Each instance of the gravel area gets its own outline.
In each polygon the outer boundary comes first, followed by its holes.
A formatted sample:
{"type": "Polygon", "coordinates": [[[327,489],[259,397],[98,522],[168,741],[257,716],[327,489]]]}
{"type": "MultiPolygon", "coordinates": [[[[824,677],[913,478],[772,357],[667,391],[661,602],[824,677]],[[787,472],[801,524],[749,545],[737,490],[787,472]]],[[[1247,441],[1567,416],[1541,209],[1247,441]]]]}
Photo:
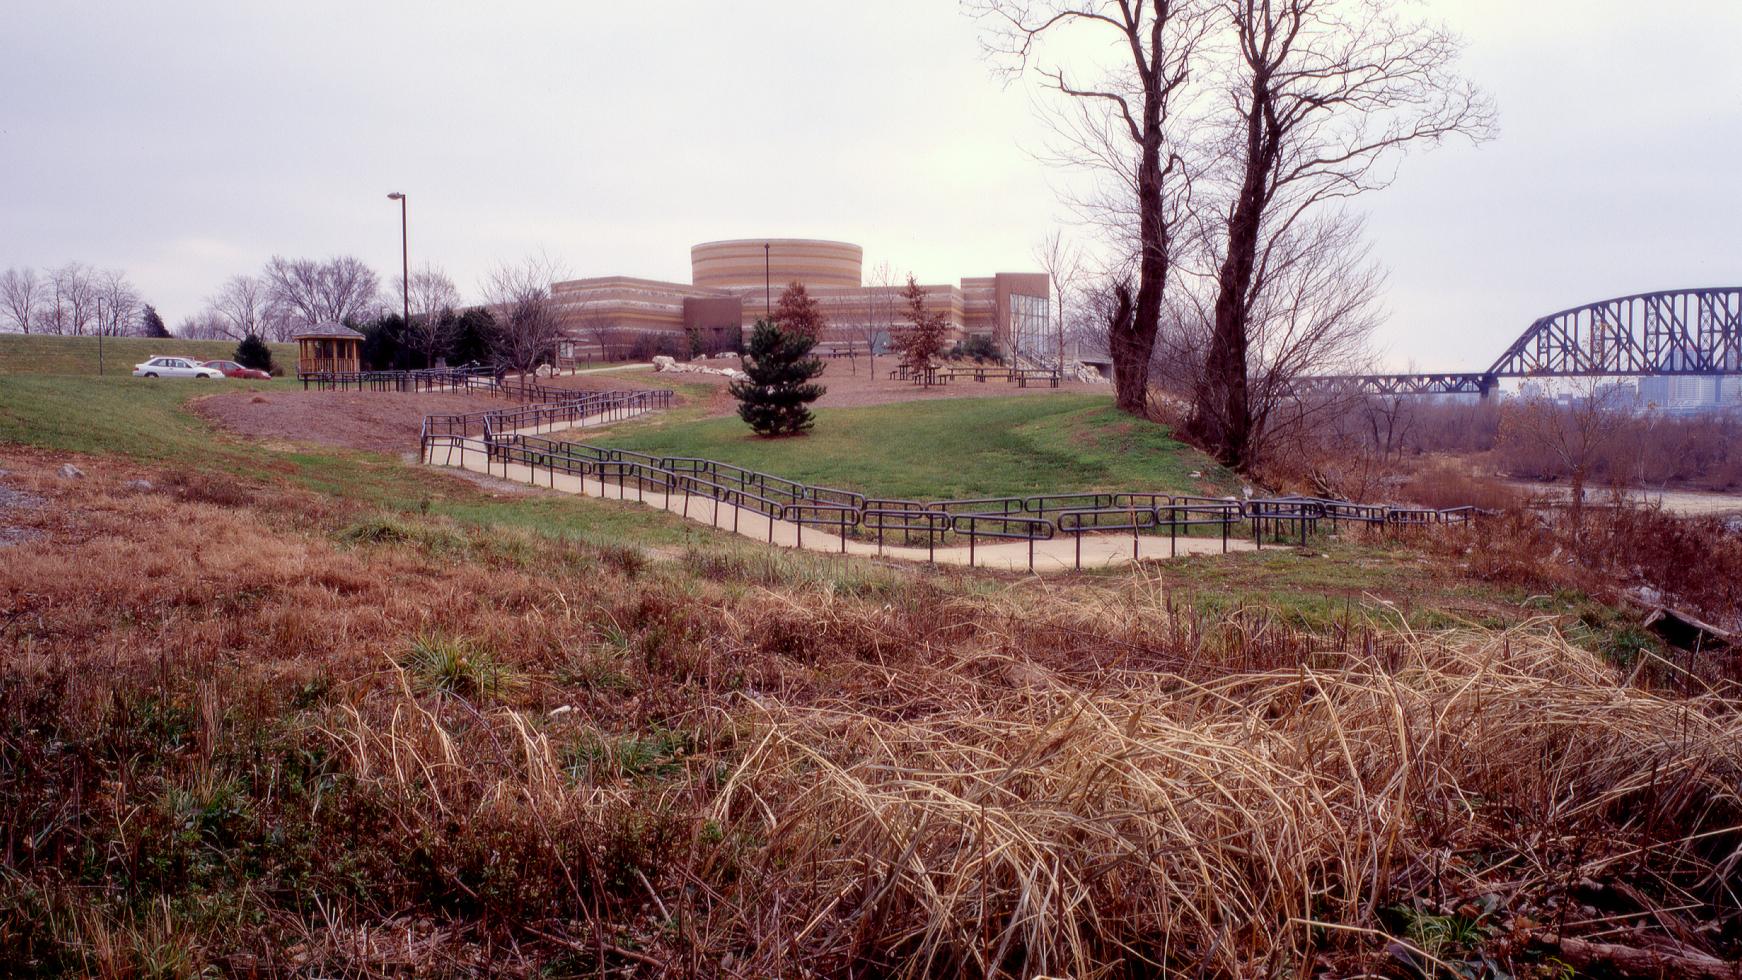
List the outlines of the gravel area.
{"type": "Polygon", "coordinates": [[[0,475],[0,547],[5,547],[40,538],[43,534],[35,528],[13,525],[6,519],[20,511],[37,509],[47,504],[46,499],[36,494],[9,486],[4,481],[4,477],[0,475]]]}

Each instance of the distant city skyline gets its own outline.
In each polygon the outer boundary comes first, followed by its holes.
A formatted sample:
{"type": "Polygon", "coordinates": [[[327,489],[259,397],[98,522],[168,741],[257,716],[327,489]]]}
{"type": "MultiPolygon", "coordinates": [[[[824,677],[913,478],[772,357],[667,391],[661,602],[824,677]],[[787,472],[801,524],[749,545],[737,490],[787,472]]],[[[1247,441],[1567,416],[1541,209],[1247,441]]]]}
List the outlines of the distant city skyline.
{"type": "MultiPolygon", "coordinates": [[[[978,26],[949,3],[904,0],[872,6],[665,4],[657,10],[549,4],[450,7],[422,4],[254,6],[180,2],[98,9],[34,2],[11,5],[0,47],[0,82],[12,96],[0,121],[0,268],[82,262],[123,269],[172,324],[197,311],[230,275],[257,272],[268,256],[358,255],[389,280],[399,272],[399,217],[388,190],[409,194],[411,263],[444,266],[469,299],[492,264],[545,251],[577,277],[606,271],[676,281],[688,275],[688,242],[762,236],[840,239],[864,244],[867,268],[883,262],[926,281],[948,281],[962,269],[1017,272],[1036,268],[1031,250],[1065,213],[1055,192],[1062,178],[1033,157],[1046,137],[1029,104],[1041,96],[1030,83],[1002,84],[978,54],[978,26]]],[[[1388,369],[1481,370],[1536,317],[1602,298],[1655,289],[1742,283],[1742,66],[1726,49],[1742,27],[1742,7],[1673,0],[1646,7],[1617,1],[1432,0],[1420,8],[1466,35],[1464,70],[1497,100],[1501,136],[1480,149],[1457,145],[1404,159],[1397,185],[1364,200],[1375,257],[1388,269],[1387,321],[1376,337],[1388,369]]]]}

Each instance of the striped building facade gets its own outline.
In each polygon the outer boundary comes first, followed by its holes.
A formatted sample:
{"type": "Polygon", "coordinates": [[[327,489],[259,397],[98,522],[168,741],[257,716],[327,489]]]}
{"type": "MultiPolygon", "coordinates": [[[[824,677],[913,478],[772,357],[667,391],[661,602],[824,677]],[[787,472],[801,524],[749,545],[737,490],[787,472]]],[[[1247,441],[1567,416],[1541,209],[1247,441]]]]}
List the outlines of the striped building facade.
{"type": "MultiPolygon", "coordinates": [[[[862,248],[851,243],[798,239],[746,239],[698,244],[691,249],[692,282],[683,284],[615,275],[552,283],[552,295],[570,345],[622,355],[660,341],[669,346],[685,344],[692,335],[699,335],[707,346],[723,347],[734,333],[741,336],[771,309],[788,283],[800,282],[820,305],[830,325],[820,343],[826,348],[863,350],[874,342],[879,352],[889,350],[888,330],[905,326],[903,284],[864,284],[862,248]]],[[[1048,339],[1046,306],[1051,285],[1045,273],[1004,273],[963,279],[957,284],[924,284],[928,310],[944,314],[953,341],[980,334],[991,338],[1004,350],[1031,350],[1048,339]]]]}

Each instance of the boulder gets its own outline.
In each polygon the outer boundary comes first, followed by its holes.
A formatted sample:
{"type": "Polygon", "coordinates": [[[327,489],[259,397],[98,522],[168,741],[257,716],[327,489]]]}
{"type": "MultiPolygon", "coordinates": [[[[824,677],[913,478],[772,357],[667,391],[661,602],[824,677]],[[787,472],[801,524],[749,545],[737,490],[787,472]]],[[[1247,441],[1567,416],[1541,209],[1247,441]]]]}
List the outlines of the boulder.
{"type": "Polygon", "coordinates": [[[1065,374],[1067,378],[1081,383],[1096,384],[1110,384],[1111,381],[1094,368],[1080,361],[1075,361],[1066,369],[1065,374]]]}
{"type": "Polygon", "coordinates": [[[66,463],[61,466],[58,471],[58,475],[64,479],[78,479],[82,478],[86,475],[82,470],[70,463],[66,463]]]}

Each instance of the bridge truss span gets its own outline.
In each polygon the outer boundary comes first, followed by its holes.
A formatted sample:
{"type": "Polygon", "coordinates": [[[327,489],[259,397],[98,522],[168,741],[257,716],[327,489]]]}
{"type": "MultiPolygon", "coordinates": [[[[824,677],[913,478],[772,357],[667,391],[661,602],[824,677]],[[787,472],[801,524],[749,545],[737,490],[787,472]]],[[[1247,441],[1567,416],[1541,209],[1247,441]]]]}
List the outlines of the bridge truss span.
{"type": "Polygon", "coordinates": [[[1496,377],[1565,377],[1718,374],[1742,372],[1742,286],[1653,292],[1597,302],[1540,318],[1498,358],[1486,373],[1496,377]]]}
{"type": "Polygon", "coordinates": [[[1483,373],[1382,374],[1302,377],[1292,380],[1289,392],[1297,397],[1352,393],[1372,395],[1487,395],[1502,378],[1559,378],[1672,375],[1742,375],[1742,287],[1708,287],[1644,293],[1596,302],[1539,318],[1483,373]]]}
{"type": "Polygon", "coordinates": [[[1497,379],[1487,375],[1474,373],[1442,373],[1438,374],[1412,374],[1313,376],[1296,378],[1290,385],[1290,393],[1298,397],[1354,393],[1368,395],[1443,395],[1466,394],[1485,395],[1497,379]]]}

